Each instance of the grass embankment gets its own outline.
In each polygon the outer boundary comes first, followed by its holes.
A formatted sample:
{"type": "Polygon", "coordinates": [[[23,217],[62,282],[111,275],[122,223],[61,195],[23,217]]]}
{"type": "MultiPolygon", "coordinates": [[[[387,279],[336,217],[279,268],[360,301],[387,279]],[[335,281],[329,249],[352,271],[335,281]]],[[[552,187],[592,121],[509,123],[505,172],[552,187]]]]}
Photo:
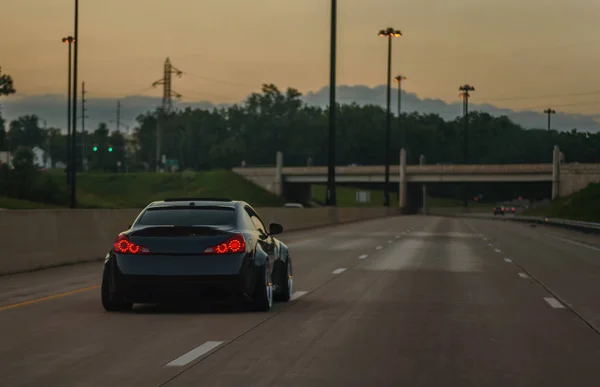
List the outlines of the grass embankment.
{"type": "MultiPolygon", "coordinates": [[[[384,190],[368,190],[350,187],[338,186],[336,189],[337,202],[338,206],[345,207],[370,207],[383,205],[384,201],[384,190]],[[356,193],[362,191],[369,191],[371,199],[369,203],[360,203],[356,201],[356,193]]],[[[428,197],[426,205],[429,208],[462,208],[464,202],[458,199],[438,198],[428,197]]],[[[312,194],[313,198],[321,202],[325,201],[326,195],[326,186],[322,185],[312,185],[312,194]]],[[[470,201],[468,207],[484,210],[490,210],[494,207],[494,203],[485,203],[470,201]]],[[[398,202],[397,193],[392,193],[390,198],[392,206],[397,206],[398,202]]]]}
{"type": "Polygon", "coordinates": [[[592,183],[584,189],[566,197],[558,199],[548,206],[529,210],[522,214],[528,216],[545,216],[553,218],[557,218],[595,222],[600,222],[600,183],[592,183]]]}
{"type": "Polygon", "coordinates": [[[61,207],[48,204],[35,202],[24,200],[17,199],[4,197],[0,197],[0,209],[22,210],[35,209],[40,209],[59,208],[61,207]]]}
{"type": "MultiPolygon", "coordinates": [[[[146,206],[149,202],[171,197],[214,197],[244,200],[255,206],[282,206],[285,200],[277,196],[233,173],[228,171],[186,172],[179,173],[142,173],[120,174],[88,173],[77,174],[77,200],[79,208],[140,208],[146,206]]],[[[25,202],[10,199],[0,202],[0,208],[14,209],[37,208],[48,208],[57,207],[41,203],[25,202]]],[[[61,172],[49,171],[50,176],[59,186],[68,200],[65,175],[61,172]]]]}

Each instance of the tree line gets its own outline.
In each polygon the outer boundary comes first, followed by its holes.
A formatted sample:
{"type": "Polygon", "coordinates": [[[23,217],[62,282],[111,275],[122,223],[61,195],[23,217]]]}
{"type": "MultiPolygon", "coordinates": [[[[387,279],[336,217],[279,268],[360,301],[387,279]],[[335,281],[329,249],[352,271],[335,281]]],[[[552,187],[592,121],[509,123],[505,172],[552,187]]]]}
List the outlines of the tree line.
{"type": "MultiPolygon", "coordinates": [[[[274,166],[276,151],[283,151],[285,166],[325,165],[327,161],[328,109],[303,104],[299,91],[291,88],[283,92],[274,85],[264,85],[261,92],[251,94],[244,103],[225,108],[209,110],[187,108],[170,112],[150,111],[139,116],[132,136],[127,138],[123,133],[109,130],[105,123],[90,133],[77,135],[77,151],[79,170],[83,167],[84,155],[89,171],[116,171],[127,165],[129,171],[153,170],[156,163],[156,139],[157,123],[161,130],[161,153],[171,160],[175,160],[181,169],[203,170],[229,168],[240,165],[244,160],[247,166],[274,166]]],[[[561,148],[567,162],[600,162],[600,134],[573,130],[565,132],[521,128],[506,116],[494,117],[486,113],[472,112],[469,116],[469,148],[468,157],[470,163],[528,163],[551,162],[552,148],[555,144],[561,148]]],[[[391,150],[396,164],[400,147],[409,148],[408,163],[418,163],[419,155],[425,155],[427,163],[462,163],[464,159],[464,121],[462,116],[447,122],[436,114],[408,113],[392,117],[391,150]]],[[[380,165],[384,163],[384,155],[386,111],[379,106],[337,105],[337,137],[336,154],[337,164],[380,165]]],[[[14,151],[19,147],[37,147],[46,150],[53,164],[66,161],[66,137],[59,128],[41,128],[39,118],[33,114],[21,117],[9,123],[8,128],[0,120],[0,149],[14,151]]]]}

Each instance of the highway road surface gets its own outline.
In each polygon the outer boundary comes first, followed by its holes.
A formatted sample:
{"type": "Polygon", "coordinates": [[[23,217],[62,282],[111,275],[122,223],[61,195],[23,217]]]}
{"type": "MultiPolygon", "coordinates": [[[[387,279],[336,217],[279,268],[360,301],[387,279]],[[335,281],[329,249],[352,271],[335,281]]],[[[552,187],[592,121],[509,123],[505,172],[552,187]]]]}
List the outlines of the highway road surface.
{"type": "Polygon", "coordinates": [[[237,386],[309,386],[479,386],[561,386],[600,386],[600,238],[567,231],[497,220],[414,216],[383,219],[309,231],[289,233],[282,236],[292,249],[295,268],[295,299],[288,304],[277,304],[270,313],[247,312],[223,307],[170,307],[142,306],[129,313],[105,313],[101,306],[98,286],[102,270],[99,263],[72,266],[0,278],[0,386],[103,386],[237,386]]]}

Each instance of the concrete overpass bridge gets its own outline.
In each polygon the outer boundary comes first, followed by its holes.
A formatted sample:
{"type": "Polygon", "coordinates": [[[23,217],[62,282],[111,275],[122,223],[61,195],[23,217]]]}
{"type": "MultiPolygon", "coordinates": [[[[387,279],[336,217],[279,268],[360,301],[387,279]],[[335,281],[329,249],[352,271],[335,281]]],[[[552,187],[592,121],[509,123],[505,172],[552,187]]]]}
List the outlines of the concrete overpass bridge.
{"type": "MultiPolygon", "coordinates": [[[[553,200],[561,196],[565,196],[584,188],[590,183],[600,181],[600,164],[561,163],[562,158],[559,148],[555,147],[553,153],[553,162],[544,164],[485,164],[463,165],[425,165],[425,156],[421,156],[420,165],[407,165],[405,151],[400,151],[400,164],[390,166],[390,182],[399,185],[399,206],[405,209],[416,206],[421,200],[426,184],[445,183],[503,182],[507,183],[518,182],[528,183],[535,182],[547,182],[552,184],[551,196],[553,200]]],[[[327,167],[320,166],[310,167],[285,167],[283,163],[283,155],[278,151],[275,167],[251,168],[234,168],[234,172],[276,194],[299,200],[310,196],[310,185],[315,184],[325,184],[327,180],[327,167]]],[[[385,166],[357,166],[355,167],[336,167],[336,184],[382,185],[385,181],[385,166]]]]}

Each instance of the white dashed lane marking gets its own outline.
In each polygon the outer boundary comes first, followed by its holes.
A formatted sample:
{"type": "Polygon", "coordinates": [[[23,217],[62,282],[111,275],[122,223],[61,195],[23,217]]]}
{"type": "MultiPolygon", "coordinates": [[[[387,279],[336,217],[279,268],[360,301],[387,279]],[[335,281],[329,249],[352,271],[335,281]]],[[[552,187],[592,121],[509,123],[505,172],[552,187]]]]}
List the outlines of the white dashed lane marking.
{"type": "Polygon", "coordinates": [[[339,268],[335,270],[331,273],[334,274],[340,274],[347,270],[346,268],[339,268]]]}
{"type": "Polygon", "coordinates": [[[294,292],[290,298],[290,300],[295,300],[301,297],[307,293],[306,291],[296,291],[298,292],[294,292]]]}
{"type": "Polygon", "coordinates": [[[520,277],[525,279],[528,278],[528,275],[524,273],[518,273],[518,274],[520,277]]]}
{"type": "Polygon", "coordinates": [[[552,307],[554,308],[561,309],[565,307],[559,302],[559,301],[554,298],[550,297],[547,297],[543,299],[552,307]]]}
{"type": "Polygon", "coordinates": [[[504,258],[504,261],[508,263],[511,263],[513,261],[509,258],[504,258]]]}
{"type": "Polygon", "coordinates": [[[501,253],[502,251],[499,249],[495,249],[496,254],[497,253],[501,253]]]}
{"type": "Polygon", "coordinates": [[[172,368],[172,366],[179,367],[184,366],[195,360],[201,356],[207,353],[217,347],[223,343],[222,341],[208,341],[203,344],[188,352],[176,359],[165,365],[172,368]]]}
{"type": "Polygon", "coordinates": [[[378,246],[377,245],[376,250],[380,250],[384,247],[381,246],[378,246]]]}
{"type": "Polygon", "coordinates": [[[366,254],[364,254],[360,256],[357,258],[361,260],[368,258],[368,255],[366,254]]]}

